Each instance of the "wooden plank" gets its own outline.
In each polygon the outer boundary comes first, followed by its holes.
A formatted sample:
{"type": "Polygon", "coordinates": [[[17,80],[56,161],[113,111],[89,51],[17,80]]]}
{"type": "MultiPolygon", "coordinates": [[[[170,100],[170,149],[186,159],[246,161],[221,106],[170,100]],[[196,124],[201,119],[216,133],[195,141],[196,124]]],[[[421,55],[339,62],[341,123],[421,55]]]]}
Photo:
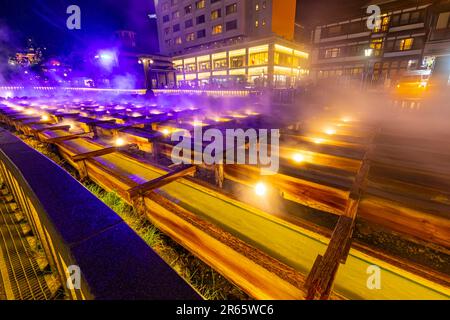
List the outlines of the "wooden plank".
{"type": "Polygon", "coordinates": [[[72,160],[74,161],[78,161],[83,160],[90,158],[104,155],[112,153],[117,151],[117,147],[109,147],[107,148],[106,148],[98,150],[72,156],[72,160]]]}
{"type": "Polygon", "coordinates": [[[323,257],[318,256],[309,275],[306,283],[308,292],[307,299],[328,299],[331,293],[334,280],[340,264],[345,263],[351,247],[351,238],[353,234],[354,225],[363,189],[370,167],[370,158],[374,150],[373,144],[368,149],[365,155],[362,163],[351,188],[344,214],[340,217],[331,237],[331,240],[323,257]]]}
{"type": "Polygon", "coordinates": [[[49,143],[57,143],[59,142],[72,140],[76,139],[81,138],[84,136],[94,132],[85,132],[78,134],[74,134],[63,136],[51,138],[46,139],[44,142],[49,143]]]}
{"type": "Polygon", "coordinates": [[[179,168],[167,174],[153,180],[149,181],[145,183],[129,189],[128,191],[130,198],[134,198],[137,194],[144,194],[155,189],[159,188],[187,175],[195,173],[197,167],[193,165],[184,165],[179,168]]]}
{"type": "Polygon", "coordinates": [[[69,130],[71,126],[69,125],[60,125],[56,126],[53,126],[37,129],[32,130],[36,132],[38,132],[37,133],[45,131],[65,130],[69,130]]]}
{"type": "Polygon", "coordinates": [[[332,235],[330,242],[324,255],[315,270],[311,270],[314,272],[311,276],[311,280],[308,281],[309,285],[307,299],[312,299],[323,298],[331,292],[331,287],[340,262],[344,254],[351,236],[353,228],[353,219],[345,216],[341,216],[332,235]]]}

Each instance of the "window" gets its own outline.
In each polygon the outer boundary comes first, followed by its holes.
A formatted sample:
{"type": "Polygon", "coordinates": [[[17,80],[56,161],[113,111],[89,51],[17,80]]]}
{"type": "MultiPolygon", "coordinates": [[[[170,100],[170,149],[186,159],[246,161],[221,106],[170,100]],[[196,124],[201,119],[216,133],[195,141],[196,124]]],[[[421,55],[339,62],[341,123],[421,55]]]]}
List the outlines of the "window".
{"type": "Polygon", "coordinates": [[[249,60],[249,64],[252,65],[263,65],[268,63],[268,52],[257,52],[259,53],[254,53],[250,54],[249,60]]]}
{"type": "Polygon", "coordinates": [[[266,1],[263,1],[262,4],[262,8],[265,9],[266,9],[266,1]]]}
{"type": "Polygon", "coordinates": [[[196,2],[196,7],[197,9],[201,9],[205,8],[205,0],[201,0],[196,2]]]}
{"type": "Polygon", "coordinates": [[[173,32],[179,32],[180,30],[180,24],[177,24],[173,25],[173,32]]]}
{"type": "Polygon", "coordinates": [[[165,29],[164,27],[164,34],[166,35],[170,34],[170,27],[166,27],[165,29]]]}
{"type": "Polygon", "coordinates": [[[339,57],[341,49],[339,48],[333,48],[329,49],[326,49],[325,54],[325,58],[335,58],[339,57]]]}
{"type": "Polygon", "coordinates": [[[221,9],[218,9],[211,12],[211,20],[215,20],[221,17],[221,9]]]}
{"type": "Polygon", "coordinates": [[[444,13],[440,13],[438,19],[436,27],[437,30],[440,30],[450,28],[450,12],[442,12],[444,13]]]}
{"type": "Polygon", "coordinates": [[[399,14],[392,16],[392,23],[390,23],[394,26],[397,26],[411,24],[419,23],[424,21],[424,13],[423,9],[418,11],[411,12],[407,12],[400,14],[399,14]]]}
{"type": "Polygon", "coordinates": [[[378,56],[381,55],[382,50],[383,46],[383,39],[381,38],[377,39],[374,39],[371,41],[370,48],[374,49],[374,56],[378,56]]]}
{"type": "Polygon", "coordinates": [[[233,68],[241,68],[245,66],[245,56],[235,56],[230,58],[230,67],[233,68]]]}
{"type": "Polygon", "coordinates": [[[199,71],[207,71],[211,69],[211,64],[209,60],[207,61],[203,61],[198,63],[199,71]]]}
{"type": "Polygon", "coordinates": [[[186,41],[189,42],[195,40],[195,36],[194,33],[190,33],[186,35],[186,41]]]}
{"type": "Polygon", "coordinates": [[[180,12],[178,11],[176,11],[172,13],[172,19],[178,19],[180,16],[180,12]]]}
{"type": "Polygon", "coordinates": [[[186,64],[185,67],[185,71],[188,72],[196,72],[196,64],[194,63],[189,63],[191,64],[186,64]]]}
{"type": "Polygon", "coordinates": [[[410,13],[403,13],[402,15],[401,13],[400,19],[400,23],[401,25],[408,24],[409,22],[410,17],[410,13]]]}
{"type": "Polygon", "coordinates": [[[169,22],[170,18],[169,15],[164,15],[163,18],[163,23],[169,22]]]}
{"type": "Polygon", "coordinates": [[[255,27],[258,28],[259,26],[259,20],[256,20],[255,23],[255,27]]]}
{"type": "Polygon", "coordinates": [[[162,4],[162,10],[165,11],[169,9],[170,7],[169,3],[167,2],[166,2],[162,4]]]}
{"type": "Polygon", "coordinates": [[[266,20],[264,19],[262,19],[262,26],[266,26],[266,20]]]}
{"type": "Polygon", "coordinates": [[[421,18],[421,12],[419,11],[414,11],[416,12],[412,12],[410,18],[410,23],[416,23],[420,22],[421,18]]]}
{"type": "Polygon", "coordinates": [[[217,25],[213,26],[212,31],[212,33],[213,35],[222,33],[222,25],[218,24],[220,25],[217,25]]]}
{"type": "Polygon", "coordinates": [[[390,18],[387,16],[382,18],[380,27],[375,27],[374,32],[387,32],[389,28],[389,26],[390,18]]]}
{"type": "Polygon", "coordinates": [[[226,6],[226,15],[229,15],[237,12],[237,3],[236,3],[226,6]]]}
{"type": "Polygon", "coordinates": [[[198,16],[196,19],[196,24],[198,25],[204,23],[205,23],[205,15],[200,15],[202,16],[198,16]]]}
{"type": "Polygon", "coordinates": [[[185,12],[185,14],[189,14],[192,13],[193,9],[192,11],[192,5],[189,5],[184,8],[185,12]]]}
{"type": "Polygon", "coordinates": [[[185,22],[185,29],[192,27],[193,27],[193,20],[191,19],[187,20],[185,22]]]}
{"type": "Polygon", "coordinates": [[[259,11],[260,7],[259,8],[259,4],[258,2],[255,6],[255,11],[259,11]]]}
{"type": "Polygon", "coordinates": [[[179,44],[177,45],[182,44],[182,40],[181,37],[177,37],[176,39],[175,37],[175,44],[179,44]]]}
{"type": "Polygon", "coordinates": [[[280,52],[275,52],[274,59],[274,63],[278,65],[288,66],[292,67],[293,63],[292,55],[280,52]]]}
{"type": "Polygon", "coordinates": [[[197,31],[197,38],[200,39],[198,38],[202,38],[206,37],[206,30],[205,29],[197,31]]]}
{"type": "Polygon", "coordinates": [[[211,0],[210,3],[213,4],[221,1],[222,0],[211,0]]]}
{"type": "Polygon", "coordinates": [[[227,64],[227,59],[217,59],[219,60],[214,60],[214,70],[226,69],[228,67],[227,64]]]}
{"type": "Polygon", "coordinates": [[[413,38],[407,38],[409,39],[405,39],[397,40],[395,44],[395,49],[398,51],[404,51],[412,49],[413,44],[414,40],[413,38]]]}
{"type": "Polygon", "coordinates": [[[340,25],[336,25],[338,26],[333,26],[328,28],[327,30],[328,36],[332,36],[339,35],[342,31],[342,26],[340,25]]]}
{"type": "Polygon", "coordinates": [[[165,40],[166,47],[167,46],[172,46],[173,44],[173,40],[172,39],[169,39],[165,40]]]}
{"type": "Polygon", "coordinates": [[[226,23],[226,31],[228,31],[237,29],[237,20],[232,20],[234,21],[230,21],[226,23]]]}

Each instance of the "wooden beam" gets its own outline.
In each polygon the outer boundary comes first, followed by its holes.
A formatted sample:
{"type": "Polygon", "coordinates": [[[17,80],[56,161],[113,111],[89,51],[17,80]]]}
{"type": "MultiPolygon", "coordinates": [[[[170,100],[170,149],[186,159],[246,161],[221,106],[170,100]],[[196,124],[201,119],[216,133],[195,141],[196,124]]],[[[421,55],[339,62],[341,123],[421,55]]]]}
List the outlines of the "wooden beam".
{"type": "Polygon", "coordinates": [[[353,219],[342,215],[339,219],[331,238],[330,242],[323,257],[318,257],[305,283],[309,285],[306,289],[308,290],[307,299],[326,299],[330,294],[331,290],[340,262],[345,254],[353,231],[353,219]]]}
{"type": "Polygon", "coordinates": [[[98,150],[85,153],[82,154],[78,154],[71,157],[73,161],[79,161],[87,159],[112,153],[117,151],[117,147],[109,147],[107,148],[106,148],[98,150]]]}
{"type": "Polygon", "coordinates": [[[192,174],[196,172],[196,166],[192,165],[184,165],[179,168],[165,175],[132,188],[127,191],[131,199],[140,194],[144,194],[155,189],[159,188],[172,182],[187,175],[192,174]]]}
{"type": "Polygon", "coordinates": [[[59,126],[44,127],[46,128],[35,129],[32,131],[39,132],[47,131],[64,130],[69,130],[71,126],[69,125],[57,125],[59,126]]]}
{"type": "Polygon", "coordinates": [[[46,139],[44,142],[49,143],[56,143],[64,141],[72,140],[80,138],[82,138],[84,135],[92,133],[93,132],[85,132],[78,134],[74,134],[63,136],[51,138],[46,139]]]}
{"type": "Polygon", "coordinates": [[[370,159],[374,151],[374,145],[369,145],[350,191],[344,214],[340,217],[331,237],[331,240],[323,257],[319,255],[316,260],[309,274],[305,283],[305,288],[308,290],[307,299],[328,299],[331,293],[333,284],[340,264],[346,262],[351,246],[353,232],[359,204],[364,187],[366,179],[370,169],[370,159]]]}

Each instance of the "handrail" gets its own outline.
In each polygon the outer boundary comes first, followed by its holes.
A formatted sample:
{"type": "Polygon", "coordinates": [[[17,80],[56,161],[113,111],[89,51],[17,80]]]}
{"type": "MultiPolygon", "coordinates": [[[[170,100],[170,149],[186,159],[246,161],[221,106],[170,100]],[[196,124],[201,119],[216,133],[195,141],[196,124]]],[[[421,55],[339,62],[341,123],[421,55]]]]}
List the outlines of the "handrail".
{"type": "Polygon", "coordinates": [[[200,295],[192,288],[173,270],[113,211],[55,163],[31,148],[7,131],[0,129],[0,179],[8,186],[19,206],[26,216],[32,227],[33,233],[40,241],[53,271],[57,271],[69,299],[154,299],[158,300],[171,299],[200,299],[200,295]],[[75,266],[80,269],[79,286],[73,286],[74,274],[69,266],[75,266]]]}

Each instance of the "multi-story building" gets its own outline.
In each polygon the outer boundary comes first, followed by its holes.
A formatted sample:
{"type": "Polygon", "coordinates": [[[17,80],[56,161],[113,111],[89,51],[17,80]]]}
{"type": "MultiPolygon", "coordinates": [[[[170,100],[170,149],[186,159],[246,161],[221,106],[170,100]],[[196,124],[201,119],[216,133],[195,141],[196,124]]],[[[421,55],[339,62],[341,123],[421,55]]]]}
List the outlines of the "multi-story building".
{"type": "Polygon", "coordinates": [[[161,53],[173,57],[174,66],[177,70],[177,81],[180,86],[199,87],[223,87],[241,85],[265,86],[270,85],[282,87],[294,85],[300,77],[308,73],[307,66],[308,56],[303,45],[294,42],[295,14],[296,0],[157,0],[156,5],[161,53]]]}
{"type": "Polygon", "coordinates": [[[430,23],[431,27],[425,47],[424,52],[424,64],[429,68],[434,70],[433,75],[437,82],[446,85],[450,85],[450,0],[442,0],[440,1],[436,1],[430,11],[430,23]]]}
{"type": "Polygon", "coordinates": [[[350,83],[356,83],[377,85],[389,87],[403,74],[407,71],[416,69],[422,66],[424,49],[428,31],[428,12],[433,2],[432,0],[403,0],[401,1],[372,1],[363,7],[359,16],[353,17],[322,25],[316,27],[313,33],[313,45],[311,73],[312,77],[317,80],[335,81],[343,84],[350,83]],[[382,13],[381,24],[374,28],[369,28],[368,21],[367,7],[372,4],[379,5],[382,13]]]}

